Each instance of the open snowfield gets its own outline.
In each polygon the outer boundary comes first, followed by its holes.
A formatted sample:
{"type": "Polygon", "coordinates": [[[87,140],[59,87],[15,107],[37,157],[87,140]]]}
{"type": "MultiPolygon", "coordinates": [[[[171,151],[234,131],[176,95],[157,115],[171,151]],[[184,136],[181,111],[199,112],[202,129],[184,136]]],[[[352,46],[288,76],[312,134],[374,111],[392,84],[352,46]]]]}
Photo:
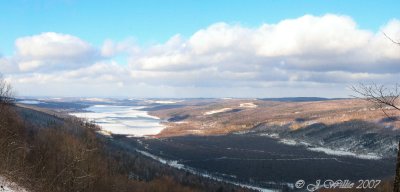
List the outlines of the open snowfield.
{"type": "Polygon", "coordinates": [[[240,107],[247,108],[255,108],[258,106],[256,104],[252,103],[242,103],[238,106],[240,107]]]}
{"type": "Polygon", "coordinates": [[[213,110],[205,112],[204,115],[209,115],[225,112],[233,109],[229,108],[223,108],[221,109],[213,110]]]}

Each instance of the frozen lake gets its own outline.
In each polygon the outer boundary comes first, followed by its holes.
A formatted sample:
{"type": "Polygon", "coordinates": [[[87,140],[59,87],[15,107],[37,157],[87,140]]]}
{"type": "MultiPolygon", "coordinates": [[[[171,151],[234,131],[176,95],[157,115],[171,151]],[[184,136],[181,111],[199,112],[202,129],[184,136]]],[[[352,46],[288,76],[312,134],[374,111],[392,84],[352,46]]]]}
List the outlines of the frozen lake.
{"type": "Polygon", "coordinates": [[[108,104],[106,105],[94,105],[84,109],[89,112],[69,113],[72,115],[82,118],[95,121],[95,123],[101,126],[102,130],[115,134],[119,134],[135,136],[141,137],[142,136],[153,135],[157,134],[166,127],[160,124],[161,120],[157,117],[149,115],[148,112],[143,110],[146,106],[121,106],[108,104]]]}

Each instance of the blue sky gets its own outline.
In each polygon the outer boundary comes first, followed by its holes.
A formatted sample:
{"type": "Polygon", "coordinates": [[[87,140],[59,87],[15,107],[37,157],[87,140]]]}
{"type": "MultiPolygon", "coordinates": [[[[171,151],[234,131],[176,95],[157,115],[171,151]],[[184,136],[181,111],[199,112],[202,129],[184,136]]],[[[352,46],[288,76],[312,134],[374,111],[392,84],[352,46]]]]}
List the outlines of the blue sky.
{"type": "Polygon", "coordinates": [[[18,37],[36,34],[49,31],[71,34],[86,40],[96,45],[100,45],[105,39],[122,40],[129,37],[144,45],[156,42],[163,42],[175,34],[180,34],[188,36],[197,30],[217,22],[239,23],[244,26],[255,27],[263,23],[275,23],[283,19],[299,17],[306,14],[321,15],[328,13],[349,15],[356,21],[361,28],[377,31],[384,23],[391,19],[396,18],[399,14],[400,1],[392,0],[369,1],[363,0],[331,0],[327,1],[323,0],[281,0],[277,1],[269,0],[253,0],[249,1],[237,0],[157,0],[135,1],[122,0],[118,1],[88,0],[84,1],[72,0],[40,0],[36,1],[24,0],[15,0],[11,1],[3,0],[0,7],[0,32],[1,52],[6,55],[13,51],[14,42],[18,37]]]}
{"type": "Polygon", "coordinates": [[[256,0],[158,0],[135,1],[43,0],[3,0],[0,7],[0,71],[14,86],[19,95],[42,96],[159,97],[273,97],[302,96],[347,97],[350,93],[347,86],[360,82],[372,82],[393,84],[400,81],[400,60],[399,47],[394,46],[381,32],[386,33],[395,40],[400,40],[399,1],[391,0],[382,1],[340,0],[282,0],[278,1],[256,0]]]}

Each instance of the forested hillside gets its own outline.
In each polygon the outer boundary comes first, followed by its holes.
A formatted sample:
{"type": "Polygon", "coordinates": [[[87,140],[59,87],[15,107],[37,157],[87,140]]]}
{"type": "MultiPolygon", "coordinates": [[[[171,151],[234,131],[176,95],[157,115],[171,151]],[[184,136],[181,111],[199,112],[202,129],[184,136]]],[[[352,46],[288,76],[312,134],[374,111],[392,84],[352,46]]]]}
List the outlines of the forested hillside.
{"type": "Polygon", "coordinates": [[[90,122],[75,118],[61,118],[56,115],[16,106],[11,99],[1,97],[0,108],[0,175],[22,186],[30,191],[50,192],[59,191],[93,191],[97,192],[106,191],[208,191],[242,190],[234,187],[216,182],[186,173],[166,166],[135,153],[126,151],[114,143],[112,139],[97,134],[98,127],[90,122]]]}

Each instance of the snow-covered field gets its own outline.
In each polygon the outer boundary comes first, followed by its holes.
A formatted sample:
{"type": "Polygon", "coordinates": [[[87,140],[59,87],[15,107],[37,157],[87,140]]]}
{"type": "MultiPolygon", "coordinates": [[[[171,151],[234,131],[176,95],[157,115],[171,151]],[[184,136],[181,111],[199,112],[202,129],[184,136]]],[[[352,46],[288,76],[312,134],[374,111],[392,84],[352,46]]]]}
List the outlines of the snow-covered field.
{"type": "Polygon", "coordinates": [[[252,103],[242,103],[238,106],[240,107],[247,108],[255,108],[258,106],[256,104],[252,103]]]}
{"type": "MultiPolygon", "coordinates": [[[[226,112],[232,110],[232,108],[227,107],[225,108],[217,109],[209,111],[202,113],[205,115],[212,115],[214,114],[226,112]]],[[[244,108],[256,108],[257,106],[257,105],[251,102],[249,103],[241,103],[240,102],[239,107],[244,108]]]]}
{"type": "Polygon", "coordinates": [[[27,192],[27,190],[22,187],[18,186],[17,184],[6,179],[5,177],[1,176],[0,177],[0,192],[27,192]]]}
{"type": "Polygon", "coordinates": [[[205,115],[210,115],[224,112],[232,110],[232,108],[223,108],[221,109],[208,111],[203,114],[205,115]]]}
{"type": "Polygon", "coordinates": [[[82,98],[79,100],[83,101],[98,102],[110,102],[111,100],[110,99],[102,98],[82,98]]]}
{"type": "Polygon", "coordinates": [[[147,100],[146,102],[150,103],[165,104],[173,104],[184,101],[182,100],[147,100]]]}
{"type": "Polygon", "coordinates": [[[104,133],[122,134],[124,135],[139,136],[154,135],[158,133],[166,127],[160,124],[160,118],[149,115],[146,111],[141,110],[145,106],[126,106],[104,105],[94,105],[86,109],[86,110],[90,112],[71,113],[69,114],[82,118],[86,118],[86,119],[95,121],[96,124],[100,125],[104,133]]]}

